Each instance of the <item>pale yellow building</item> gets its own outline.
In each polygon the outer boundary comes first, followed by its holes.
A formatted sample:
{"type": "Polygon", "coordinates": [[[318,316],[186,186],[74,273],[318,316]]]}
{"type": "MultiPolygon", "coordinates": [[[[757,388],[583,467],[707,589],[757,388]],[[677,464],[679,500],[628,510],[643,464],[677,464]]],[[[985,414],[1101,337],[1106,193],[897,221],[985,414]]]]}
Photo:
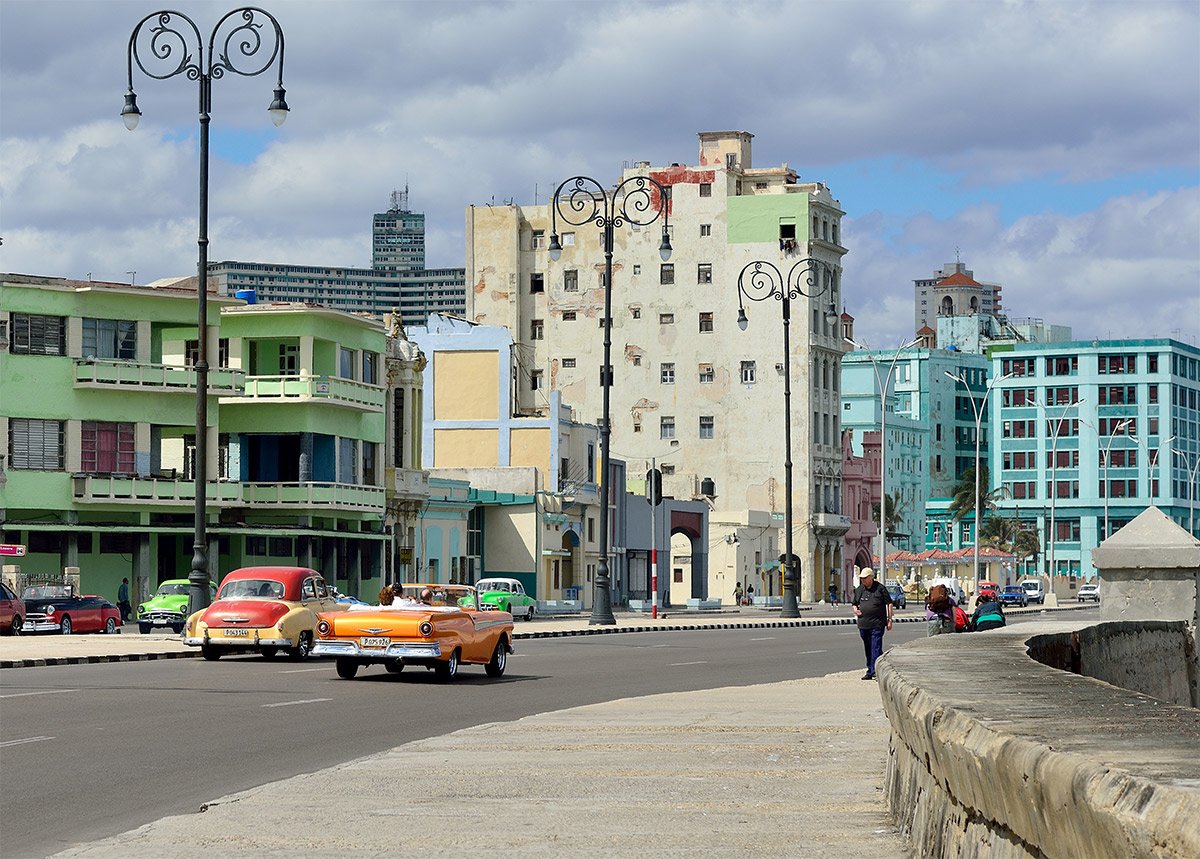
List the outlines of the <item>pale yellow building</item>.
{"type": "MultiPolygon", "coordinates": [[[[744,301],[748,329],[739,330],[739,276],[752,261],[770,262],[785,278],[794,268],[806,292],[812,267],[799,261],[813,257],[829,267],[823,294],[792,299],[790,333],[795,552],[802,558],[801,600],[815,601],[830,571],[841,568],[841,540],[849,521],[839,514],[841,473],[839,371],[843,347],[833,310],[841,307],[841,208],[823,182],[802,183],[790,166],[755,168],[748,132],[701,132],[698,164],[655,167],[644,161],[623,169],[620,179],[645,175],[670,188],[668,221],[673,254],[666,264],[659,257],[662,221],[641,228],[627,222],[614,228],[612,331],[611,446],[629,462],[631,475],[641,473],[671,440],[679,440],[679,454],[663,464],[665,494],[680,498],[707,498],[745,523],[784,511],[784,330],[780,300],[744,301]]],[[[602,415],[600,372],[603,352],[604,276],[603,231],[594,223],[552,225],[550,205],[471,207],[466,212],[467,314],[475,322],[506,327],[515,338],[514,412],[533,408],[554,391],[578,408],[578,420],[600,423],[602,415]],[[546,246],[556,230],[563,248],[560,260],[551,262],[546,246]]],[[[777,576],[767,584],[778,594],[777,576]]]]}

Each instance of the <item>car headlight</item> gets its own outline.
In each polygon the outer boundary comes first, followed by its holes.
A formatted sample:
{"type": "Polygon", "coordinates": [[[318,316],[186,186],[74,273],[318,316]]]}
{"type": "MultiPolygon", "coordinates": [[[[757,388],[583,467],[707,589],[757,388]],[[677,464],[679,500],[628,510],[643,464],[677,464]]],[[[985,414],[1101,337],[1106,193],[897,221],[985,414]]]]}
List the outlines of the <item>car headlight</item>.
{"type": "Polygon", "coordinates": [[[137,611],[139,615],[144,614],[147,610],[145,604],[139,604],[137,611]]]}
{"type": "Polygon", "coordinates": [[[48,615],[52,615],[55,611],[55,607],[53,605],[46,607],[45,613],[48,615]]]}

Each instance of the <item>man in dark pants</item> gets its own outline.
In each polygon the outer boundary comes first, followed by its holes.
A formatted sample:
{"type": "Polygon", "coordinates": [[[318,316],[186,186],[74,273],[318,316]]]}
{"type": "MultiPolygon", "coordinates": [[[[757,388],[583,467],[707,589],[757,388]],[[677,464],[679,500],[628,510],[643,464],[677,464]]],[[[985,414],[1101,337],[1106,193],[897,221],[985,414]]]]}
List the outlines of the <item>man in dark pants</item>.
{"type": "Polygon", "coordinates": [[[851,602],[861,637],[863,641],[866,661],[866,672],[861,679],[870,680],[875,678],[875,664],[882,651],[884,632],[892,629],[893,604],[887,588],[875,580],[873,568],[865,568],[859,574],[860,584],[854,590],[851,602]]]}
{"type": "Polygon", "coordinates": [[[118,590],[118,606],[121,616],[122,622],[128,622],[131,618],[131,604],[129,598],[129,582],[127,577],[123,578],[118,590]]]}

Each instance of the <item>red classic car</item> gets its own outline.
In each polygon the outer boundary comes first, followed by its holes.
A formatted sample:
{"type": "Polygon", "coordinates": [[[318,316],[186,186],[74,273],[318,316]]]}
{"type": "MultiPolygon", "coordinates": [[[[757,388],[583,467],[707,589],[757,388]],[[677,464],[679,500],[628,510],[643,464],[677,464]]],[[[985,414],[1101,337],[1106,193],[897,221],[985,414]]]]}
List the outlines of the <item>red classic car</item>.
{"type": "Polygon", "coordinates": [[[92,595],[75,595],[72,585],[40,585],[26,588],[22,596],[26,611],[22,632],[59,632],[64,635],[93,632],[115,633],[122,623],[119,609],[103,597],[92,595]]]}
{"type": "Polygon", "coordinates": [[[313,641],[318,611],[335,612],[339,605],[319,573],[309,568],[276,566],[242,568],[229,573],[223,580],[215,602],[205,609],[194,613],[187,619],[182,636],[184,644],[200,647],[205,659],[215,660],[227,652],[257,650],[266,658],[273,658],[280,649],[285,649],[294,660],[308,657],[313,641]]]}
{"type": "Polygon", "coordinates": [[[24,602],[14,590],[10,589],[7,585],[0,583],[0,634],[18,635],[21,633],[26,610],[24,602]]]}
{"type": "Polygon", "coordinates": [[[398,594],[389,605],[356,606],[334,614],[321,614],[317,624],[317,642],[312,651],[314,656],[335,658],[339,677],[353,679],[361,665],[383,664],[388,671],[396,673],[411,665],[422,666],[435,671],[440,679],[448,680],[456,676],[460,663],[483,664],[488,677],[500,677],[504,674],[508,654],[512,652],[513,616],[508,612],[481,607],[475,588],[465,585],[433,584],[394,585],[391,590],[398,594]]]}

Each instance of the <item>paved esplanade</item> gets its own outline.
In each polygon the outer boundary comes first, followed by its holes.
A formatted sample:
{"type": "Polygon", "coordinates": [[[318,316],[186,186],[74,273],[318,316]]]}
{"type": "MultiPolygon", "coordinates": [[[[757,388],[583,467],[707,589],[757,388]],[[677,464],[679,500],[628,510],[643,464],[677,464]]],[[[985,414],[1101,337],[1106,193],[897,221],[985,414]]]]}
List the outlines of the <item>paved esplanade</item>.
{"type": "MultiPolygon", "coordinates": [[[[821,678],[619,700],[466,729],[212,801],[202,813],[168,817],[122,835],[74,848],[57,855],[77,857],[160,857],[185,852],[196,855],[438,856],[497,849],[533,856],[903,857],[909,855],[885,813],[882,787],[889,731],[877,687],[855,671],[821,678]]],[[[177,637],[128,635],[9,639],[0,642],[0,659],[131,656],[182,651],[177,637]]],[[[670,629],[708,624],[779,623],[777,615],[749,613],[714,617],[618,618],[618,628],[655,624],[670,629]]],[[[517,633],[582,633],[588,625],[583,620],[518,623],[517,633]]],[[[804,612],[812,620],[846,619],[844,611],[804,612]]]]}

